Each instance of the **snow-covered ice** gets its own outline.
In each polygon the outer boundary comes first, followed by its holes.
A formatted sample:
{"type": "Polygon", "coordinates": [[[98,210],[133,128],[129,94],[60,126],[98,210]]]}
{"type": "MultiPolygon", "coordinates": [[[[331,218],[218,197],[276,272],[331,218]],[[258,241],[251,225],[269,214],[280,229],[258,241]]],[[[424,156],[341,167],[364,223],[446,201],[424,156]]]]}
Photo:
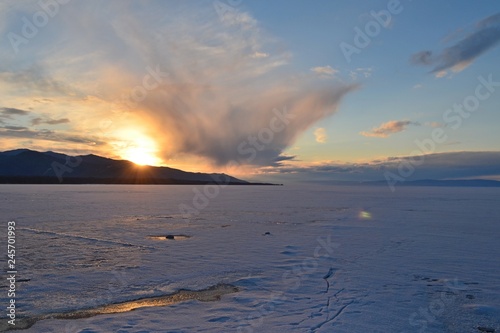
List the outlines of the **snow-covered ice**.
{"type": "MultiPolygon", "coordinates": [[[[393,193],[386,187],[368,186],[233,186],[217,189],[200,186],[84,185],[1,185],[0,189],[1,233],[2,244],[6,244],[7,221],[16,220],[17,320],[99,308],[107,305],[171,294],[183,289],[202,290],[221,283],[237,287],[239,292],[224,294],[211,301],[188,299],[168,306],[139,308],[133,311],[73,319],[43,319],[22,332],[396,332],[480,332],[482,328],[500,330],[500,189],[491,188],[401,187],[393,193]],[[194,199],[200,214],[188,216],[178,208],[182,204],[193,206],[194,199]],[[211,198],[195,197],[194,189],[207,192],[211,198]]],[[[0,300],[3,310],[7,304],[7,283],[2,282],[0,300]]],[[[1,322],[5,326],[5,310],[1,322]]]]}

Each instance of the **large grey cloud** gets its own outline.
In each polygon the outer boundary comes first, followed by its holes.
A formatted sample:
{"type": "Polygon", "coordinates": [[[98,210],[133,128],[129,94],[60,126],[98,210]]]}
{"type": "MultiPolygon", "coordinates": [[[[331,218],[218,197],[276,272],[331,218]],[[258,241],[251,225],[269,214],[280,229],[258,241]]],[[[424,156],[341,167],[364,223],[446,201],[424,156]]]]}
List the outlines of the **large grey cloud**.
{"type": "MultiPolygon", "coordinates": [[[[116,105],[108,111],[106,123],[141,129],[158,143],[160,155],[166,159],[181,159],[185,156],[201,157],[218,165],[223,165],[235,160],[244,164],[261,165],[273,165],[288,158],[281,153],[316,122],[334,114],[343,97],[357,87],[320,80],[314,73],[296,71],[291,64],[293,58],[280,41],[267,33],[251,15],[244,10],[244,4],[219,16],[211,0],[188,1],[153,1],[143,2],[121,1],[105,2],[90,0],[70,3],[61,8],[61,14],[52,18],[46,31],[31,42],[23,46],[17,60],[12,66],[0,65],[0,80],[50,96],[67,95],[80,99],[105,101],[116,105]],[[286,109],[292,116],[283,128],[274,126],[272,139],[268,140],[276,110],[282,113],[286,109]],[[254,147],[251,138],[268,136],[254,147]],[[128,113],[116,111],[129,107],[128,113]]],[[[4,32],[16,31],[15,10],[7,22],[4,32]]],[[[102,141],[118,139],[107,135],[102,141]]]]}
{"type": "Polygon", "coordinates": [[[411,57],[411,62],[418,65],[433,66],[432,73],[438,73],[450,69],[460,71],[474,61],[478,57],[500,43],[500,13],[497,13],[481,20],[475,26],[474,30],[465,36],[459,41],[453,45],[444,49],[441,53],[435,54],[430,51],[422,51],[415,54],[411,57]]]}

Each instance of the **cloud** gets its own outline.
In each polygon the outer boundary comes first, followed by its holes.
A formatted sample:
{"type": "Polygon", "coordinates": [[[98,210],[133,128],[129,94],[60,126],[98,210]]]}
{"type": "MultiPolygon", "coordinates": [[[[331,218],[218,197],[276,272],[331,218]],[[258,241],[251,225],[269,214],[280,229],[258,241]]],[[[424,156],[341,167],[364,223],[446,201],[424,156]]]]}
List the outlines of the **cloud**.
{"type": "Polygon", "coordinates": [[[56,119],[43,119],[38,117],[31,120],[31,124],[34,126],[42,124],[55,125],[59,124],[68,123],[70,122],[70,120],[66,118],[56,119]]]}
{"type": "MultiPolygon", "coordinates": [[[[355,90],[357,86],[321,80],[314,73],[297,71],[291,62],[292,56],[275,37],[267,33],[250,14],[238,8],[220,18],[211,1],[200,1],[198,6],[190,2],[175,2],[153,1],[137,3],[122,1],[103,2],[90,0],[71,3],[64,7],[64,15],[55,15],[42,34],[22,45],[16,63],[4,63],[0,54],[0,83],[11,92],[21,91],[32,99],[48,97],[53,99],[66,98],[60,105],[81,105],[86,102],[87,112],[59,115],[71,119],[71,126],[76,133],[101,133],[100,141],[114,142],[117,146],[128,140],[135,139],[126,133],[138,131],[155,140],[159,156],[165,160],[202,159],[219,166],[235,161],[251,165],[273,165],[284,158],[281,154],[303,133],[319,121],[334,114],[345,95],[355,90]],[[109,131],[100,131],[99,124],[108,119],[113,128],[109,131]],[[284,110],[292,117],[276,123],[276,112],[283,114],[284,110]],[[99,112],[92,107],[99,104],[99,112]]],[[[14,22],[22,22],[22,13],[14,10],[2,14],[6,20],[3,33],[20,30],[14,22]]],[[[34,1],[32,12],[40,10],[34,1]]],[[[3,49],[11,49],[4,39],[3,49]]]]}
{"type": "Polygon", "coordinates": [[[280,167],[266,169],[263,174],[286,175],[286,179],[362,181],[385,181],[385,173],[390,172],[398,176],[400,166],[410,164],[414,161],[421,161],[421,165],[416,165],[413,173],[404,179],[408,181],[427,179],[455,179],[478,178],[487,178],[500,175],[500,151],[494,151],[484,152],[465,151],[461,152],[454,152],[430,154],[415,156],[390,157],[363,163],[345,163],[325,162],[302,166],[295,166],[291,163],[280,167]]]}
{"type": "Polygon", "coordinates": [[[107,144],[101,141],[95,136],[86,136],[74,134],[62,133],[57,133],[53,131],[45,130],[36,131],[34,130],[30,130],[25,127],[15,126],[6,126],[4,127],[0,127],[0,136],[7,138],[18,138],[33,139],[57,142],[63,142],[70,143],[83,144],[91,146],[102,146],[107,144]]]}
{"type": "MultiPolygon", "coordinates": [[[[9,122],[13,120],[18,116],[25,116],[30,114],[32,112],[24,110],[15,108],[4,107],[0,107],[0,124],[6,124],[5,120],[8,120],[9,122]]],[[[1,128],[6,128],[14,130],[23,129],[25,128],[23,127],[11,125],[6,125],[1,128]]]]}
{"type": "Polygon", "coordinates": [[[477,23],[473,31],[468,34],[455,44],[446,48],[439,54],[435,54],[431,51],[424,51],[413,54],[410,60],[413,64],[428,66],[434,66],[431,72],[438,77],[444,77],[449,69],[455,72],[460,72],[474,62],[478,57],[494,47],[500,42],[500,12],[482,20],[477,23]]]}
{"type": "Polygon", "coordinates": [[[264,52],[258,52],[258,51],[254,53],[250,56],[253,58],[265,58],[269,57],[269,54],[268,54],[264,52]]]}
{"type": "Polygon", "coordinates": [[[193,92],[176,89],[171,94],[158,96],[148,110],[147,114],[157,120],[159,133],[166,133],[164,148],[177,153],[188,153],[209,158],[221,166],[233,160],[246,164],[265,165],[273,164],[284,149],[292,144],[298,136],[318,121],[334,113],[341,98],[353,88],[349,87],[342,89],[332,87],[319,90],[306,90],[293,89],[293,93],[281,84],[278,96],[275,88],[257,92],[258,99],[250,97],[242,103],[235,104],[228,101],[219,93],[201,89],[200,94],[209,96],[213,98],[192,98],[193,92]],[[278,131],[270,130],[277,124],[278,131]],[[168,124],[168,131],[162,126],[168,124]],[[284,123],[279,119],[285,118],[284,123]],[[290,116],[287,122],[286,115],[290,116]]]}
{"type": "Polygon", "coordinates": [[[360,132],[361,135],[368,137],[376,137],[385,138],[395,133],[404,131],[407,127],[411,125],[417,126],[421,125],[417,122],[414,122],[406,120],[401,121],[391,121],[384,123],[368,132],[360,132]]]}
{"type": "Polygon", "coordinates": [[[410,59],[410,62],[417,65],[431,65],[433,64],[435,60],[434,59],[431,51],[422,51],[412,55],[410,59]]]}
{"type": "MultiPolygon", "coordinates": [[[[0,81],[8,82],[12,86],[18,89],[29,89],[33,92],[39,93],[45,96],[50,95],[62,95],[77,96],[79,93],[72,88],[70,83],[66,83],[55,79],[41,66],[33,63],[31,67],[13,71],[0,69],[0,81]]],[[[84,96],[80,94],[78,97],[83,98],[84,96]]]]}
{"type": "Polygon", "coordinates": [[[4,128],[4,129],[17,131],[20,130],[25,130],[29,129],[27,127],[19,126],[12,126],[9,125],[1,127],[0,128],[4,128]]]}
{"type": "Polygon", "coordinates": [[[328,136],[325,128],[317,128],[314,132],[314,134],[316,142],[321,143],[326,143],[327,141],[328,136]]]}
{"type": "Polygon", "coordinates": [[[328,65],[329,66],[317,67],[311,68],[311,71],[323,77],[332,77],[339,72],[335,69],[328,65]]]}
{"type": "Polygon", "coordinates": [[[435,75],[436,78],[442,78],[447,76],[448,74],[448,72],[444,70],[442,70],[435,73],[435,75]]]}
{"type": "Polygon", "coordinates": [[[30,111],[23,110],[14,108],[3,107],[1,108],[0,109],[0,114],[3,115],[7,116],[16,115],[26,115],[30,114],[30,111]]]}

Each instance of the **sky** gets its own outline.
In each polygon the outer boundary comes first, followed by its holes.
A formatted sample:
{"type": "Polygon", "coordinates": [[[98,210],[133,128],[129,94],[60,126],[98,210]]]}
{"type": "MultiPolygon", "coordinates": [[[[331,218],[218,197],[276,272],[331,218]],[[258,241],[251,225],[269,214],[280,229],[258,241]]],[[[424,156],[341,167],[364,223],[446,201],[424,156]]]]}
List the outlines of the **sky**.
{"type": "Polygon", "coordinates": [[[190,171],[225,172],[245,179],[273,181],[386,180],[390,183],[419,179],[500,179],[500,65],[500,5],[499,1],[426,0],[354,1],[256,0],[118,1],[39,0],[35,1],[1,1],[0,6],[0,151],[22,148],[79,155],[91,153],[117,159],[128,159],[140,164],[161,165],[190,171]]]}

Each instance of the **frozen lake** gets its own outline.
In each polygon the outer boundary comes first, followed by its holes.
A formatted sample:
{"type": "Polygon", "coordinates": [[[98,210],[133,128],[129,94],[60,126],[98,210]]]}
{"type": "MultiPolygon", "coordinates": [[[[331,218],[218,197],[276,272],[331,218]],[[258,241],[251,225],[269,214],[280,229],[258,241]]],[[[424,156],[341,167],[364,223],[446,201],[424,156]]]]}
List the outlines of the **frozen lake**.
{"type": "MultiPolygon", "coordinates": [[[[490,329],[500,330],[500,188],[401,187],[393,193],[386,187],[310,186],[231,186],[222,188],[200,186],[55,185],[0,185],[1,243],[7,244],[7,221],[16,221],[16,326],[32,326],[22,332],[393,332],[479,332],[490,329]],[[142,300],[135,310],[106,314],[110,306],[142,300]],[[168,297],[165,304],[151,301],[151,297],[168,297]],[[48,318],[81,313],[72,319],[48,318]],[[190,292],[175,293],[181,290],[202,290],[201,294],[190,292]]],[[[8,304],[8,282],[3,278],[0,298],[3,310],[8,304]]],[[[0,329],[13,328],[6,323],[4,309],[0,329]]]]}

